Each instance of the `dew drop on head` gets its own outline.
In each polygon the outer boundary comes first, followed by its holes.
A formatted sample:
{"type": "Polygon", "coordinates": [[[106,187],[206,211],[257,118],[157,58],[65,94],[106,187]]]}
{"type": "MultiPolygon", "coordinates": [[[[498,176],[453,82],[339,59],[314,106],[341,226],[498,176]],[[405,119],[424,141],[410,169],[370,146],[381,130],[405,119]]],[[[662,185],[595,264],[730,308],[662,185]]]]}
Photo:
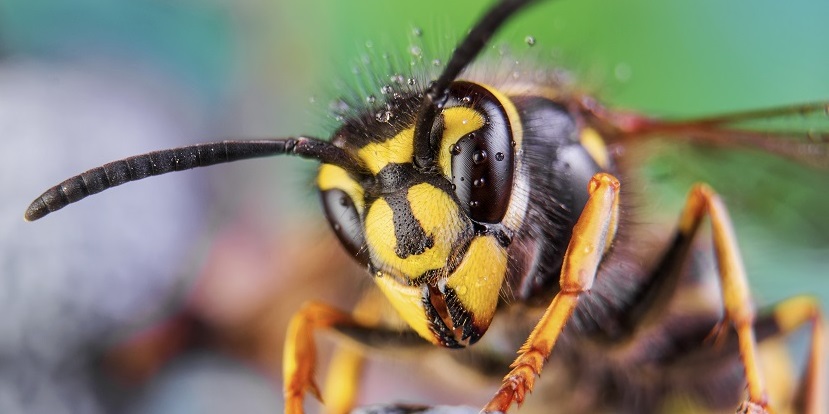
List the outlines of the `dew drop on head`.
{"type": "Polygon", "coordinates": [[[488,156],[487,152],[484,150],[479,150],[472,154],[472,160],[474,164],[478,165],[483,163],[487,160],[488,156]]]}

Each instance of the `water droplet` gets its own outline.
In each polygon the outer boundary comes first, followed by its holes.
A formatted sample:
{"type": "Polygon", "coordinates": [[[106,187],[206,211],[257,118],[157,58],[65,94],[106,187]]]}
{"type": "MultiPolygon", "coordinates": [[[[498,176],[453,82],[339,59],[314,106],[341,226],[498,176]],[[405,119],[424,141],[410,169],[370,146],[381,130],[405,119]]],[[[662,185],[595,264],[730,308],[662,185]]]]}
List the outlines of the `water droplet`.
{"type": "Polygon", "coordinates": [[[517,145],[517,142],[514,140],[511,141],[511,146],[514,147],[518,146],[517,145]]]}
{"type": "Polygon", "coordinates": [[[376,98],[374,95],[370,95],[366,97],[366,99],[367,103],[372,104],[376,102],[376,98]]]}
{"type": "Polygon", "coordinates": [[[488,156],[487,152],[484,150],[477,150],[472,156],[472,160],[474,164],[478,165],[483,163],[487,160],[488,156]]]}
{"type": "Polygon", "coordinates": [[[468,202],[470,203],[468,203],[471,208],[476,208],[478,207],[480,203],[478,201],[474,200],[470,201],[468,202]]]}
{"type": "Polygon", "coordinates": [[[536,40],[535,37],[531,36],[527,36],[525,39],[525,43],[529,46],[533,46],[536,44],[536,40]]]}
{"type": "Polygon", "coordinates": [[[336,114],[343,114],[347,112],[351,109],[348,103],[342,99],[337,99],[330,102],[329,106],[330,110],[336,114]]]}
{"type": "Polygon", "coordinates": [[[341,229],[341,228],[340,224],[336,223],[334,223],[333,228],[335,232],[339,232],[341,229]]]}
{"type": "Polygon", "coordinates": [[[393,117],[393,113],[390,111],[381,111],[376,114],[375,117],[378,122],[388,123],[393,117]]]}
{"type": "Polygon", "coordinates": [[[451,188],[454,192],[457,188],[458,187],[454,184],[451,184],[451,188]]]}
{"type": "Polygon", "coordinates": [[[391,93],[393,90],[392,86],[388,85],[385,85],[381,87],[380,92],[385,95],[391,93]]]}
{"type": "Polygon", "coordinates": [[[423,34],[423,33],[422,29],[418,27],[414,27],[412,30],[412,34],[417,37],[421,37],[423,34]]]}
{"type": "Polygon", "coordinates": [[[439,59],[434,59],[432,62],[433,65],[436,66],[440,66],[441,64],[441,60],[439,59]]]}
{"type": "Polygon", "coordinates": [[[455,144],[451,144],[453,145],[450,145],[449,150],[450,154],[455,155],[459,155],[461,152],[461,147],[455,144]]]}
{"type": "Polygon", "coordinates": [[[340,122],[344,121],[344,117],[341,115],[337,115],[333,118],[337,121],[340,122]]]}
{"type": "Polygon", "coordinates": [[[409,78],[407,79],[407,83],[410,87],[411,86],[415,85],[416,82],[414,78],[409,78]]]}
{"type": "Polygon", "coordinates": [[[467,96],[466,96],[461,99],[461,103],[467,105],[471,103],[471,98],[467,96]]]}
{"type": "Polygon", "coordinates": [[[486,183],[485,179],[482,176],[481,178],[475,179],[473,182],[473,186],[477,188],[483,188],[486,183]]]}
{"type": "Polygon", "coordinates": [[[420,58],[422,55],[422,50],[419,46],[411,45],[409,49],[410,54],[416,57],[420,58]]]}
{"type": "Polygon", "coordinates": [[[505,155],[501,152],[497,152],[495,155],[495,159],[498,161],[503,161],[505,157],[505,155]]]}
{"type": "Polygon", "coordinates": [[[399,84],[403,84],[405,80],[405,79],[402,75],[398,74],[397,74],[390,76],[390,80],[394,83],[399,84]]]}
{"type": "Polygon", "coordinates": [[[466,125],[468,123],[468,119],[463,119],[462,121],[462,125],[466,125]]]}
{"type": "Polygon", "coordinates": [[[631,79],[632,74],[632,70],[629,64],[621,62],[615,66],[614,71],[614,75],[616,79],[622,82],[625,82],[631,79]]]}
{"type": "Polygon", "coordinates": [[[460,180],[462,182],[466,181],[465,180],[465,177],[461,177],[460,180]]]}

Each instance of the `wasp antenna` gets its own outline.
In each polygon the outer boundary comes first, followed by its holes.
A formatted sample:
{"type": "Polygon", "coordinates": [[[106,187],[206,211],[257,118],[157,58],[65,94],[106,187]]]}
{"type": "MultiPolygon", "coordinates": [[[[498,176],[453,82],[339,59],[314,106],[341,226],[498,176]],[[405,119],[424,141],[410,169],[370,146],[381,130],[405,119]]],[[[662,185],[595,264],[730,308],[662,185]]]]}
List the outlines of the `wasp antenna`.
{"type": "Polygon", "coordinates": [[[119,185],[152,176],[240,160],[284,154],[319,160],[323,163],[336,165],[350,172],[359,172],[359,165],[342,149],[328,142],[308,137],[293,138],[260,140],[229,140],[218,142],[193,145],[151,152],[114,161],[72,177],[49,189],[31,203],[27,209],[24,218],[28,221],[33,221],[89,196],[119,185]]]}
{"type": "Polygon", "coordinates": [[[446,100],[449,86],[457,77],[463,69],[469,65],[486,45],[499,28],[517,12],[537,0],[504,0],[492,7],[477,23],[454,51],[449,61],[438,79],[432,83],[424,95],[418,114],[414,135],[414,158],[415,166],[422,170],[427,169],[433,164],[435,159],[434,148],[431,142],[432,128],[435,118],[446,100]]]}

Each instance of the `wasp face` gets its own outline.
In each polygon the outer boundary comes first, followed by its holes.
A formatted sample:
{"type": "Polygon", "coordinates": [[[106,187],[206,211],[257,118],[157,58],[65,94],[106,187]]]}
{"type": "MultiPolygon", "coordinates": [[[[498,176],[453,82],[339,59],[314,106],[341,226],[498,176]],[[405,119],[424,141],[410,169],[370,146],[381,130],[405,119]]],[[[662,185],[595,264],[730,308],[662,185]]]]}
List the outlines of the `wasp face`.
{"type": "Polygon", "coordinates": [[[512,131],[509,111],[503,105],[504,98],[496,95],[485,86],[467,82],[455,82],[433,128],[434,160],[428,167],[416,167],[414,160],[415,122],[408,122],[391,129],[387,123],[375,127],[386,130],[379,137],[368,139],[353,132],[372,128],[372,120],[362,120],[359,127],[345,124],[333,141],[352,152],[368,173],[358,178],[335,165],[322,165],[318,179],[327,216],[340,240],[357,258],[372,269],[377,284],[412,328],[429,341],[450,347],[462,347],[475,342],[483,335],[492,320],[507,267],[507,248],[516,223],[507,224],[516,214],[509,214],[516,167],[516,134],[512,131]]]}

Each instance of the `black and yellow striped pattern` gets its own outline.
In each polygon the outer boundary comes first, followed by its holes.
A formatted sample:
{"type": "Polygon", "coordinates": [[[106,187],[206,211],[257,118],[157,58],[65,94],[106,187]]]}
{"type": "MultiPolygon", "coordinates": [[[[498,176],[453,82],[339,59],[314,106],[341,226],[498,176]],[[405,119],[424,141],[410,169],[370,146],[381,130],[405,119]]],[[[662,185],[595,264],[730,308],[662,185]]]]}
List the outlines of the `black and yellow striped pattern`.
{"type": "MultiPolygon", "coordinates": [[[[452,83],[448,102],[437,119],[433,141],[436,151],[434,167],[425,172],[414,166],[415,121],[391,123],[375,120],[371,114],[341,128],[334,142],[353,154],[363,168],[365,176],[358,176],[334,165],[323,164],[316,183],[324,195],[334,191],[348,199],[340,204],[353,204],[353,212],[332,218],[332,209],[326,210],[341,240],[356,254],[362,254],[374,274],[377,285],[408,324],[427,340],[450,347],[465,346],[479,339],[491,323],[508,273],[511,238],[524,224],[531,199],[530,169],[523,156],[525,131],[521,111],[532,115],[535,106],[519,105],[498,88],[484,84],[464,81],[452,83]],[[348,223],[338,223],[347,215],[361,218],[359,229],[349,229],[348,223]]],[[[580,147],[595,164],[606,168],[609,158],[600,137],[594,130],[575,138],[568,144],[580,147]]]]}

